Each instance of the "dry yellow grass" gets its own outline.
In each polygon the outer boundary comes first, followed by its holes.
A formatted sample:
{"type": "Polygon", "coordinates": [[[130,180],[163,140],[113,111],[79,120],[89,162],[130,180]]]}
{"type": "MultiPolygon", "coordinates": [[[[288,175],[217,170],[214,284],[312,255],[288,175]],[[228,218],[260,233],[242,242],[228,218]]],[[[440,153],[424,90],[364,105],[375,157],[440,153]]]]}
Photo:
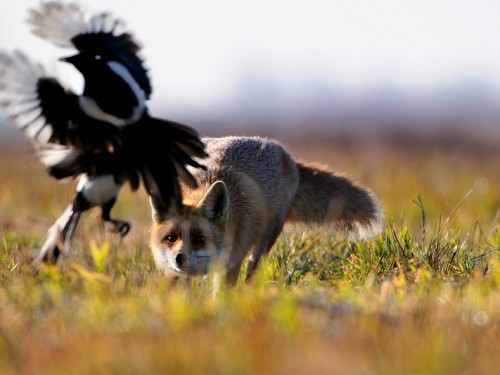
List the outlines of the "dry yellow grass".
{"type": "Polygon", "coordinates": [[[289,145],[296,156],[312,161],[319,161],[357,177],[378,194],[384,203],[387,232],[368,244],[348,244],[334,234],[320,230],[286,229],[251,286],[238,285],[234,290],[223,290],[212,300],[209,279],[171,287],[155,269],[147,244],[150,215],[146,194],[124,191],[114,215],[132,220],[132,232],[121,242],[104,232],[95,213],[86,214],[80,224],[71,255],[61,270],[49,266],[35,272],[28,263],[34,251],[42,242],[46,229],[64,208],[72,194],[73,184],[60,184],[48,178],[34,157],[23,152],[1,151],[0,182],[0,374],[71,373],[305,374],[496,374],[500,342],[500,235],[498,211],[500,207],[500,154],[468,153],[423,150],[404,151],[381,145],[324,148],[314,144],[289,145]],[[422,223],[422,211],[415,202],[418,193],[424,205],[425,227],[422,223]],[[100,262],[90,253],[109,250],[100,262]]]}

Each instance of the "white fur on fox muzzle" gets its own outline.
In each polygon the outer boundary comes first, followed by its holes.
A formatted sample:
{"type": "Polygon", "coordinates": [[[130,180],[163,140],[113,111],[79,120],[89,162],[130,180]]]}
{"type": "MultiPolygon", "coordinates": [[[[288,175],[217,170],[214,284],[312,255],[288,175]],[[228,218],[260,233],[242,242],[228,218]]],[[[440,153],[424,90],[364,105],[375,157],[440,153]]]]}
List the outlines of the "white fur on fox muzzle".
{"type": "Polygon", "coordinates": [[[168,274],[172,274],[178,276],[182,276],[183,272],[177,265],[176,259],[176,255],[173,254],[163,249],[158,249],[154,248],[153,251],[154,258],[157,265],[159,269],[168,274]]]}
{"type": "Polygon", "coordinates": [[[187,275],[205,275],[210,271],[212,264],[218,260],[217,254],[215,251],[203,250],[192,252],[186,256],[184,261],[180,261],[181,259],[180,255],[185,253],[179,253],[175,254],[165,249],[159,248],[154,248],[153,253],[157,266],[164,272],[178,276],[187,275]]]}

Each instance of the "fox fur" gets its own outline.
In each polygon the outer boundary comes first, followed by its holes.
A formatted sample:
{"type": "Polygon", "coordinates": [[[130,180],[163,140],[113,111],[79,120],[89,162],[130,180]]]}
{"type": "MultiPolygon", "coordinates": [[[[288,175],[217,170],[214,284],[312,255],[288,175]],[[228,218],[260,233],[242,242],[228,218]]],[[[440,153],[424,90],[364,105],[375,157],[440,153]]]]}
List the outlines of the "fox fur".
{"type": "Polygon", "coordinates": [[[267,255],[283,228],[285,222],[295,222],[309,224],[323,224],[345,232],[353,239],[367,239],[380,232],[382,215],[379,201],[371,191],[348,177],[311,164],[296,162],[285,148],[275,141],[256,137],[203,138],[209,158],[202,160],[207,170],[195,169],[191,170],[198,183],[198,190],[183,185],[183,206],[172,204],[167,208],[161,204],[161,200],[151,197],[154,223],[152,231],[151,245],[156,264],[161,270],[175,277],[186,275],[206,275],[214,263],[222,264],[225,269],[227,284],[234,284],[238,277],[242,263],[248,255],[247,279],[251,277],[261,257],[267,255]]]}

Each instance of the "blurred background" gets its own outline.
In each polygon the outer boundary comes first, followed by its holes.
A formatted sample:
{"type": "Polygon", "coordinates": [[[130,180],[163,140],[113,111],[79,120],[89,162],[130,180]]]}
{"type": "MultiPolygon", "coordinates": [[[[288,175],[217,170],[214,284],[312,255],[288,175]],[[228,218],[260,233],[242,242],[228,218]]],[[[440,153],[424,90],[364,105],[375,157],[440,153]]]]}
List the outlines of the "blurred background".
{"type": "MultiPolygon", "coordinates": [[[[496,148],[500,141],[500,2],[492,0],[461,1],[455,0],[424,0],[414,1],[392,0],[284,0],[213,0],[209,2],[196,0],[148,0],[124,2],[117,0],[87,0],[83,3],[93,11],[108,10],[122,18],[144,47],[142,54],[150,70],[154,91],[150,106],[153,114],[192,125],[205,135],[258,134],[300,141],[306,138],[356,143],[375,140],[475,147],[496,148]]],[[[37,5],[39,0],[20,0],[2,3],[0,15],[0,48],[6,50],[21,49],[46,66],[74,89],[79,91],[81,83],[78,73],[55,59],[73,52],[57,48],[31,34],[25,22],[28,9],[37,5]]],[[[0,128],[0,143],[4,145],[23,137],[2,121],[0,128]]]]}

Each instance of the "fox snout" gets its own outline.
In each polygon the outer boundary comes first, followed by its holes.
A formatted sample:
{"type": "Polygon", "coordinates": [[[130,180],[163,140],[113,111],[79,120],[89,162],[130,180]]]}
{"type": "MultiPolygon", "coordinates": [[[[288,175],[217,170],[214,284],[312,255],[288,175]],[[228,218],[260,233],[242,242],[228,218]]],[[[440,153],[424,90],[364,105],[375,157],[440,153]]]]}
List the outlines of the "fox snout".
{"type": "Polygon", "coordinates": [[[217,258],[217,254],[215,251],[203,250],[194,251],[187,253],[183,250],[176,253],[167,249],[160,247],[153,248],[158,266],[168,273],[171,273],[179,276],[184,275],[202,275],[207,274],[213,261],[217,258]]]}
{"type": "Polygon", "coordinates": [[[198,274],[202,270],[199,268],[206,268],[200,266],[197,262],[196,255],[192,254],[188,255],[182,249],[174,256],[175,264],[178,270],[179,270],[183,273],[190,274],[198,274]]]}
{"type": "Polygon", "coordinates": [[[182,252],[180,252],[175,256],[175,260],[176,262],[178,267],[181,268],[185,265],[188,260],[188,256],[182,252]]]}
{"type": "Polygon", "coordinates": [[[198,218],[194,220],[180,220],[182,221],[171,220],[156,224],[153,230],[152,244],[153,253],[157,264],[165,272],[174,274],[179,276],[184,275],[200,275],[208,273],[211,265],[218,255],[217,247],[213,240],[212,231],[207,221],[198,218]]]}

